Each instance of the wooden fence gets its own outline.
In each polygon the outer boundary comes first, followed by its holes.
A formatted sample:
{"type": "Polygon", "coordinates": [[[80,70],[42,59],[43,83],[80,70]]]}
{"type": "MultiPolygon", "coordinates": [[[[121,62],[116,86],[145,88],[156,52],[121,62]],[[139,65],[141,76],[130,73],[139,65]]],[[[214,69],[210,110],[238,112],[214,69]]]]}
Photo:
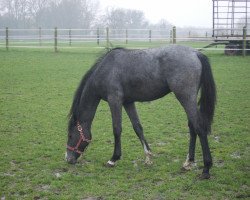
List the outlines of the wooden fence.
{"type": "MultiPolygon", "coordinates": [[[[88,48],[92,46],[86,43],[93,44],[92,47],[103,48],[110,48],[114,46],[118,46],[127,45],[131,43],[135,44],[140,42],[144,44],[151,44],[155,42],[159,42],[155,45],[166,44],[174,44],[182,42],[203,42],[201,45],[209,44],[215,40],[212,36],[212,30],[206,29],[195,29],[191,31],[184,30],[180,28],[173,27],[170,29],[153,30],[155,29],[112,29],[108,28],[102,29],[99,28],[95,29],[60,29],[56,28],[52,29],[43,29],[40,27],[37,29],[10,29],[7,27],[4,29],[0,29],[0,48],[6,48],[6,50],[17,47],[30,48],[53,48],[57,53],[59,48],[65,48],[84,47],[88,48]]],[[[247,42],[250,40],[247,36],[247,29],[244,27],[241,38],[233,38],[236,40],[242,40],[243,45],[243,55],[245,55],[245,50],[247,47],[247,42]]]]}

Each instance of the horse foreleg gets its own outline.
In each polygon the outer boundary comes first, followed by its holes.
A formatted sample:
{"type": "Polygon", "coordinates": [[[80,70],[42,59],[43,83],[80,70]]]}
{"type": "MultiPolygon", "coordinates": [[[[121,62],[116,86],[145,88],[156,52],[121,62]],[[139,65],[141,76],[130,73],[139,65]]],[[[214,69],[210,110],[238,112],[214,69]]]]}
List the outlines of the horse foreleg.
{"type": "Polygon", "coordinates": [[[136,109],[134,102],[129,104],[125,104],[124,107],[131,122],[134,130],[139,139],[142,144],[146,158],[145,161],[145,163],[149,165],[153,163],[152,162],[151,160],[152,154],[150,148],[144,136],[143,129],[140,122],[136,109]]]}
{"type": "Polygon", "coordinates": [[[121,155],[121,136],[122,128],[121,124],[122,120],[122,105],[119,100],[115,97],[111,97],[108,102],[110,107],[112,117],[112,121],[114,138],[115,142],[113,155],[109,161],[107,162],[107,166],[110,167],[116,166],[115,165],[116,161],[120,159],[121,155]]]}

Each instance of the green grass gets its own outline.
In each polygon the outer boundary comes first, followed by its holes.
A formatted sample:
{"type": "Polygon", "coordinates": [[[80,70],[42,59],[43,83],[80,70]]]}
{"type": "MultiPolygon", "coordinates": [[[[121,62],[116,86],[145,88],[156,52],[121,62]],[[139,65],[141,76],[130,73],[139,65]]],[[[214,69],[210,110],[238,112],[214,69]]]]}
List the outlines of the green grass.
{"type": "Polygon", "coordinates": [[[126,115],[123,115],[123,125],[122,144],[123,156],[115,168],[107,168],[102,165],[111,157],[113,150],[113,138],[110,113],[107,105],[104,101],[99,105],[92,129],[93,135],[93,141],[84,156],[75,166],[67,164],[64,159],[65,146],[66,142],[67,116],[72,100],[73,94],[82,76],[100,54],[101,49],[83,49],[73,52],[61,50],[58,54],[47,50],[18,49],[7,52],[3,48],[0,52],[0,163],[0,197],[7,199],[84,199],[90,197],[94,199],[207,199],[246,199],[250,197],[250,154],[250,138],[249,134],[250,110],[250,57],[229,57],[217,52],[206,52],[211,61],[218,91],[218,99],[213,128],[213,132],[209,137],[210,144],[214,162],[210,180],[200,180],[196,177],[201,173],[203,163],[199,141],[197,145],[197,168],[192,171],[184,173],[180,170],[188,149],[188,131],[186,117],[180,105],[172,94],[151,103],[140,103],[136,105],[144,128],[146,137],[154,154],[152,166],[145,166],[143,151],[139,141],[134,133],[126,115]]]}

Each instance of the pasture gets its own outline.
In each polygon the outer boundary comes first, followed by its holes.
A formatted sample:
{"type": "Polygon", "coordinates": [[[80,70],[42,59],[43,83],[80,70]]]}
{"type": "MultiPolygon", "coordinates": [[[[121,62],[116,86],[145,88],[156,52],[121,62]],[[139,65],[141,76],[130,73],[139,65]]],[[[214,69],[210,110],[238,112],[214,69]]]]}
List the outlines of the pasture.
{"type": "Polygon", "coordinates": [[[153,165],[149,166],[144,164],[144,154],[141,145],[134,132],[127,116],[123,111],[123,123],[122,144],[123,156],[115,168],[107,168],[102,165],[111,157],[113,150],[113,137],[110,110],[105,102],[100,103],[92,126],[93,141],[85,154],[76,165],[70,165],[65,162],[64,157],[67,134],[67,115],[71,105],[74,92],[82,76],[104,50],[88,48],[77,51],[62,51],[55,53],[50,50],[11,49],[7,51],[0,49],[0,161],[0,199],[246,199],[250,197],[250,126],[250,57],[228,57],[219,52],[208,51],[204,53],[210,58],[217,87],[218,99],[214,122],[209,140],[214,163],[210,180],[201,180],[197,177],[201,172],[203,164],[199,140],[197,142],[196,156],[197,166],[193,171],[184,172],[180,169],[187,155],[189,136],[186,115],[172,93],[159,100],[148,103],[137,103],[137,107],[145,133],[153,153],[153,165]]]}

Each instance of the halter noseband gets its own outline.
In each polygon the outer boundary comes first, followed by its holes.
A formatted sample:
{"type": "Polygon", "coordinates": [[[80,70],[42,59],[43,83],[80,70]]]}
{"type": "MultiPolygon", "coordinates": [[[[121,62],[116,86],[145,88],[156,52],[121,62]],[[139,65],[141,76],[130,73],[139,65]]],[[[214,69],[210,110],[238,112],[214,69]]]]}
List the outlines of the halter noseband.
{"type": "Polygon", "coordinates": [[[81,154],[84,152],[82,151],[81,151],[78,149],[81,143],[84,142],[90,143],[92,141],[88,139],[84,136],[83,129],[79,122],[77,122],[77,130],[79,131],[80,135],[80,137],[75,147],[70,147],[72,146],[67,145],[67,149],[71,151],[75,152],[79,154],[81,154]]]}

